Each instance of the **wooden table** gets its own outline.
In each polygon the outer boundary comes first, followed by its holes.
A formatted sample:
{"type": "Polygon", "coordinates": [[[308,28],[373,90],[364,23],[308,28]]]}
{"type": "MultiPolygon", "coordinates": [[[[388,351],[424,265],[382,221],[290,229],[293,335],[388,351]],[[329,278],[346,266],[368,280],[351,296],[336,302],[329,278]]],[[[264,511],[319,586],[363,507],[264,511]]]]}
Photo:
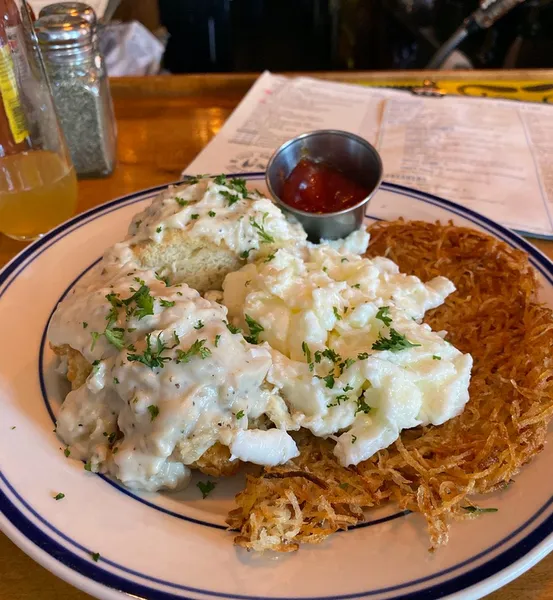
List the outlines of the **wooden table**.
{"type": "MultiPolygon", "coordinates": [[[[116,79],[111,82],[119,130],[119,161],[115,173],[108,179],[81,181],[79,185],[79,200],[78,211],[82,211],[116,197],[148,187],[177,180],[181,171],[220,129],[226,119],[252,84],[256,75],[173,76],[116,79]]],[[[83,600],[90,597],[76,590],[35,563],[0,533],[0,600],[83,600]]],[[[553,553],[526,574],[490,596],[494,600],[522,600],[553,599],[553,553]]],[[[483,73],[474,72],[447,74],[439,73],[440,79],[466,77],[472,79],[494,78],[499,80],[526,79],[553,81],[553,71],[514,72],[483,73]]],[[[322,77],[345,81],[365,82],[397,79],[400,73],[318,74],[322,77]]],[[[0,267],[21,250],[22,245],[0,236],[0,267]]],[[[553,259],[553,242],[535,241],[536,245],[553,259]]],[[[408,79],[439,76],[429,72],[417,73],[412,71],[403,75],[408,79]]]]}

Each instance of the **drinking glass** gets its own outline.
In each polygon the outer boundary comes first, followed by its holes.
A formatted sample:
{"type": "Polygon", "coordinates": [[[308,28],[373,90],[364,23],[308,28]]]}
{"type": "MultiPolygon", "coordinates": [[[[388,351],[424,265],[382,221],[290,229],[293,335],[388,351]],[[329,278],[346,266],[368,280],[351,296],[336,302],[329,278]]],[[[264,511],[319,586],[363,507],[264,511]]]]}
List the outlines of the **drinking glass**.
{"type": "Polygon", "coordinates": [[[36,239],[58,224],[74,214],[77,200],[77,185],[75,173],[66,144],[57,119],[50,89],[32,23],[32,12],[24,0],[0,0],[0,232],[16,240],[27,241],[36,239]]]}

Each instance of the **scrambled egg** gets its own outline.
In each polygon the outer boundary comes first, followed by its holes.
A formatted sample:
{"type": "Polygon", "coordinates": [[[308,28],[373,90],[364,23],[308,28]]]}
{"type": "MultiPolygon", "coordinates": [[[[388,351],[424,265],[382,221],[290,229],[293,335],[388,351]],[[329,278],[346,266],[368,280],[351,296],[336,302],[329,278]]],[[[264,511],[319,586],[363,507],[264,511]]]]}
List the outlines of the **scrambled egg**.
{"type": "Polygon", "coordinates": [[[460,352],[421,321],[426,311],[440,305],[455,288],[449,280],[439,276],[424,285],[417,277],[402,274],[393,262],[385,258],[365,259],[347,251],[347,244],[335,249],[325,243],[319,246],[307,245],[302,248],[279,250],[272,256],[226,276],[222,300],[234,322],[258,342],[267,342],[273,361],[266,379],[279,390],[289,409],[291,420],[288,429],[306,427],[318,436],[335,436],[335,452],[343,465],[357,464],[394,442],[402,429],[430,423],[438,425],[459,414],[468,400],[468,390],[472,358],[460,352]]]}

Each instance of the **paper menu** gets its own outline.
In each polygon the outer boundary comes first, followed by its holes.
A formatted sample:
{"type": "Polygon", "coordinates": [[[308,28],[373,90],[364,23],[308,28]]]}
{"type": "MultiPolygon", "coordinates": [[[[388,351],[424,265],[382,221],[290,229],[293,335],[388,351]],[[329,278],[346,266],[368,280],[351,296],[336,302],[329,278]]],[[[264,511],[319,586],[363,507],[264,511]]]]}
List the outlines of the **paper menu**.
{"type": "MultiPolygon", "coordinates": [[[[534,111],[527,112],[516,103],[486,104],[472,99],[438,102],[433,98],[391,99],[386,104],[377,144],[385,167],[385,179],[422,190],[460,203],[512,228],[543,235],[553,235],[552,209],[543,176],[547,174],[546,160],[537,161],[538,145],[531,142],[531,135],[539,136],[539,122],[534,111]]],[[[541,143],[547,143],[544,135],[541,143]]],[[[542,152],[544,159],[547,152],[542,152]]]]}
{"type": "Polygon", "coordinates": [[[248,172],[264,170],[267,163],[274,150],[287,140],[303,132],[325,128],[334,128],[358,133],[373,143],[377,137],[384,99],[389,96],[402,96],[401,92],[376,91],[353,85],[336,84],[307,78],[290,79],[265,72],[256,82],[217,135],[185,170],[186,174],[228,172],[248,172]]]}
{"type": "Polygon", "coordinates": [[[435,194],[464,205],[516,230],[540,236],[553,237],[553,107],[498,100],[454,97],[438,98],[420,98],[406,92],[343,84],[301,77],[291,79],[266,73],[260,77],[217,135],[184,172],[184,174],[262,171],[275,149],[288,139],[306,131],[327,128],[343,129],[360,135],[376,145],[383,159],[384,179],[435,194]]]}

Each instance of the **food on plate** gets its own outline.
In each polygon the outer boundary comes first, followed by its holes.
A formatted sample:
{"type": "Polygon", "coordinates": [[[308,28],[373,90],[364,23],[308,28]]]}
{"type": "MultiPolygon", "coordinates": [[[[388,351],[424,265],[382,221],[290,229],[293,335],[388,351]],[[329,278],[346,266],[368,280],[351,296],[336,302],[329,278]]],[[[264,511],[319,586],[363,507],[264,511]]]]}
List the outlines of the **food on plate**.
{"type": "Polygon", "coordinates": [[[441,425],[405,429],[395,443],[354,467],[343,467],[335,453],[333,440],[316,437],[304,431],[294,436],[301,454],[285,465],[264,470],[259,476],[249,475],[245,489],[237,495],[238,507],[229,514],[228,525],[239,532],[234,542],[251,550],[295,551],[301,543],[318,543],[337,530],[365,520],[364,509],[390,502],[425,516],[433,549],[448,542],[450,520],[475,517],[479,512],[470,501],[472,495],[500,490],[509,484],[522,466],[542,450],[553,411],[553,312],[536,301],[537,280],[525,254],[481,232],[456,226],[400,221],[377,223],[370,228],[369,257],[387,256],[404,272],[428,281],[437,276],[447,276],[457,288],[440,306],[430,311],[424,320],[435,330],[448,330],[447,339],[462,352],[471,354],[474,360],[469,391],[471,398],[461,414],[441,425]]]}
{"type": "Polygon", "coordinates": [[[553,414],[552,366],[553,330],[551,311],[535,303],[536,279],[525,255],[484,234],[450,225],[398,221],[373,225],[370,236],[362,229],[341,240],[310,244],[299,224],[289,221],[270,200],[246,189],[243,179],[197,178],[160,194],[149,207],[134,217],[126,239],[107,250],[103,258],[59,304],[49,326],[48,338],[72,387],[58,412],[57,433],[66,445],[65,454],[84,461],[86,470],[110,474],[131,488],[151,491],[180,488],[188,484],[192,468],[214,476],[233,475],[242,461],[260,466],[257,474],[250,474],[228,520],[237,544],[251,550],[291,551],[365,519],[365,510],[389,502],[425,515],[433,548],[447,542],[450,518],[471,517],[470,496],[504,487],[523,465],[543,447],[547,423],[553,414]]]}
{"type": "MultiPolygon", "coordinates": [[[[268,466],[280,465],[299,455],[296,443],[288,432],[307,429],[319,437],[332,436],[336,443],[334,451],[343,465],[358,464],[397,439],[401,430],[429,423],[439,424],[460,413],[467,401],[471,361],[420,321],[426,310],[438,306],[455,288],[447,279],[438,276],[424,285],[417,277],[402,275],[390,260],[361,258],[356,252],[366,251],[368,234],[358,231],[345,240],[312,245],[299,234],[293,247],[282,235],[280,248],[271,237],[271,253],[253,247],[249,264],[225,277],[221,305],[209,294],[204,298],[186,283],[176,283],[156,270],[138,268],[133,256],[120,263],[112,260],[120,245],[107,253],[96,269],[59,304],[50,324],[48,339],[65,362],[74,388],[62,404],[56,428],[72,457],[84,460],[91,471],[109,473],[129,487],[151,491],[187,485],[192,467],[217,476],[234,472],[239,461],[268,466]]],[[[151,227],[160,222],[157,208],[169,198],[161,197],[135,219],[151,227]]],[[[201,181],[190,183],[180,195],[188,199],[202,187],[217,197],[221,183],[201,181]]],[[[275,206],[275,221],[287,222],[275,206]]],[[[252,209],[244,201],[243,214],[252,209]]]]}
{"type": "Polygon", "coordinates": [[[357,464],[394,442],[402,429],[431,424],[438,425],[459,414],[468,400],[468,387],[472,362],[470,355],[461,353],[427,325],[419,323],[426,311],[440,305],[455,288],[447,278],[438,276],[424,284],[417,277],[403,275],[390,259],[379,257],[369,259],[327,246],[309,244],[293,249],[280,249],[269,259],[249,264],[224,278],[222,302],[228,309],[231,322],[245,331],[255,329],[255,342],[268,342],[273,362],[266,379],[281,395],[290,411],[289,429],[307,428],[317,437],[334,436],[334,452],[343,466],[357,464]]]}
{"type": "Polygon", "coordinates": [[[187,484],[192,464],[198,461],[213,471],[217,456],[201,457],[218,442],[223,443],[235,458],[263,465],[280,465],[298,454],[295,443],[277,420],[280,400],[264,382],[272,361],[268,349],[248,343],[243,336],[229,328],[225,308],[200,297],[199,293],[185,285],[167,286],[150,271],[141,271],[139,277],[133,273],[117,276],[102,288],[78,290],[54,315],[50,329],[51,341],[59,347],[58,338],[71,339],[72,346],[93,364],[92,371],[85,384],[69,393],[62,405],[57,419],[57,431],[72,457],[86,461],[88,470],[112,474],[130,488],[154,491],[162,488],[175,489],[187,484]],[[75,314],[86,315],[87,328],[81,323],[74,327],[71,318],[75,314]],[[269,412],[277,428],[267,429],[261,417],[269,412]]]}
{"type": "Polygon", "coordinates": [[[160,193],[146,209],[135,216],[130,225],[127,238],[121,243],[116,245],[107,253],[106,260],[115,264],[132,262],[140,269],[153,269],[162,277],[166,277],[176,283],[183,281],[200,292],[219,288],[225,275],[259,256],[269,255],[275,248],[303,242],[307,237],[301,226],[288,220],[274,203],[257,192],[248,190],[242,178],[228,179],[221,175],[215,178],[189,178],[185,184],[171,187],[160,193]]]}

